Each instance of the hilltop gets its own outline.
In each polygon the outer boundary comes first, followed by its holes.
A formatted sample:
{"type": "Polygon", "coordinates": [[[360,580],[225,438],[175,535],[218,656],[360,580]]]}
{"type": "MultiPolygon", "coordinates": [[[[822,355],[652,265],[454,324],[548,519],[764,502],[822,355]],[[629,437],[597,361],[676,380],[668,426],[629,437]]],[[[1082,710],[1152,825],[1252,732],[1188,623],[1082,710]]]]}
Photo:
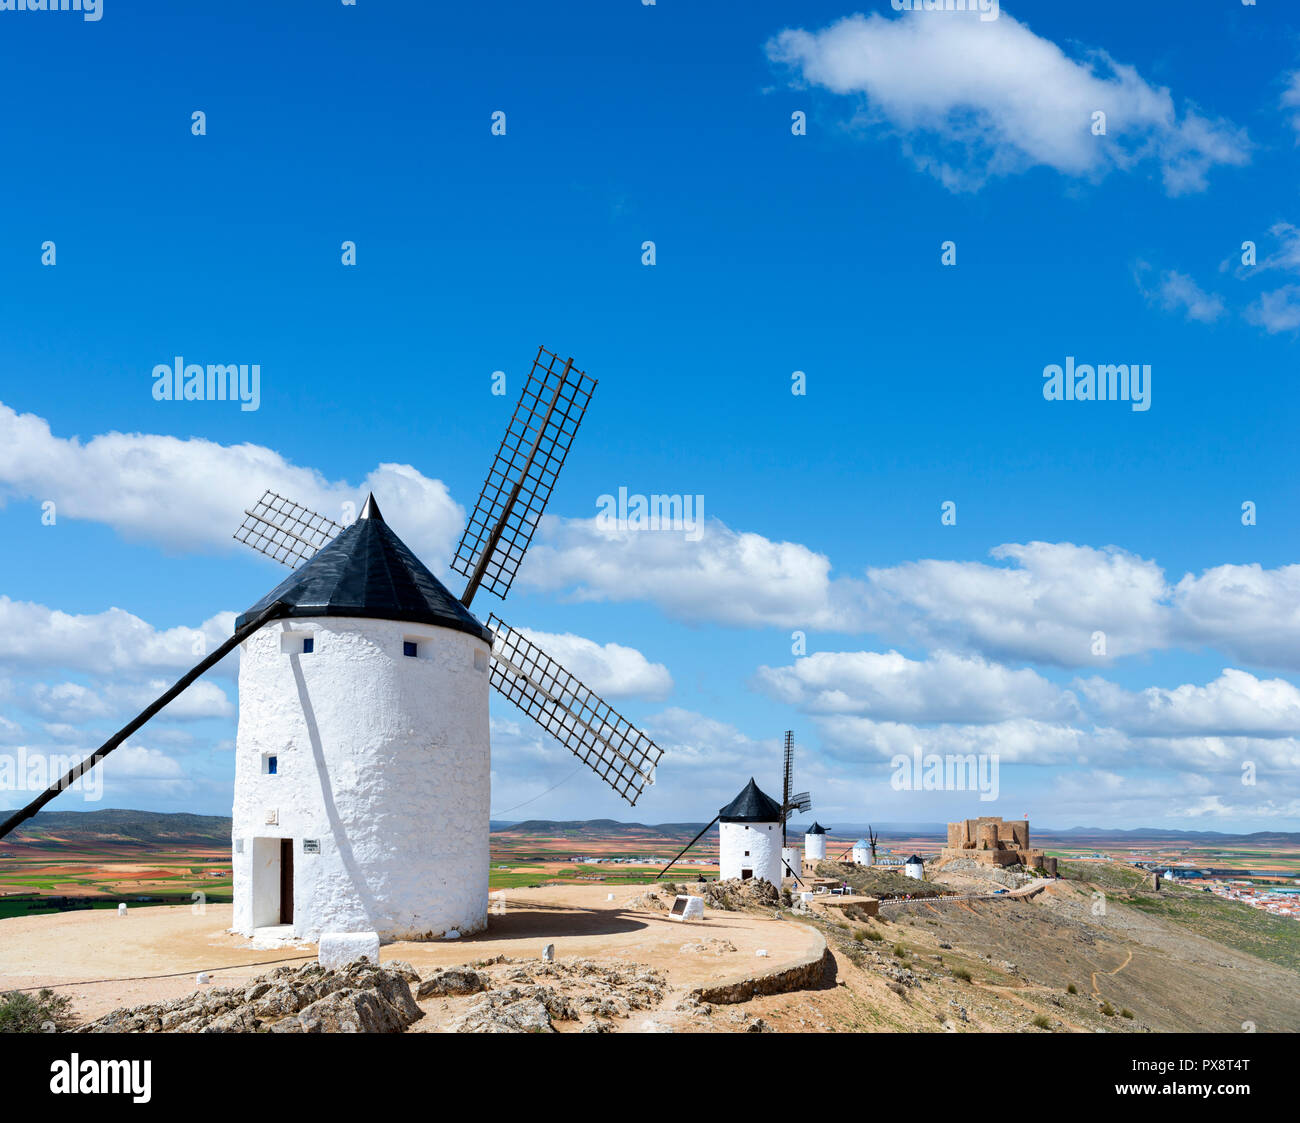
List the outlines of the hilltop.
{"type": "Polygon", "coordinates": [[[12,845],[33,846],[51,850],[78,849],[90,846],[120,845],[136,847],[143,845],[230,846],[232,821],[229,817],[116,809],[91,811],[39,812],[0,843],[0,848],[12,845]]]}

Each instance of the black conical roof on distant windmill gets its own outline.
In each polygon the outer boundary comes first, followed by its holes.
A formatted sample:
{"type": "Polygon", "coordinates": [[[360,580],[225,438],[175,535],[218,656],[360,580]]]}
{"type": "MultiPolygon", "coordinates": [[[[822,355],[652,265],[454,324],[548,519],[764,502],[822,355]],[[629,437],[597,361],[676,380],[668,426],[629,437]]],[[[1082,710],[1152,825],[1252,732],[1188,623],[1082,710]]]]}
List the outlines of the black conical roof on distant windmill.
{"type": "Polygon", "coordinates": [[[826,834],[827,830],[821,826],[818,822],[814,821],[813,825],[804,833],[811,835],[826,834]]]}
{"type": "Polygon", "coordinates": [[[753,777],[734,800],[720,810],[718,818],[722,822],[748,822],[777,823],[782,821],[782,812],[779,804],[757,787],[753,777]]]}
{"type": "Polygon", "coordinates": [[[359,518],[236,620],[237,629],[278,600],[285,606],[275,617],[345,616],[427,624],[465,632],[491,642],[492,635],[423,564],[386,523],[372,494],[368,499],[359,518]]]}

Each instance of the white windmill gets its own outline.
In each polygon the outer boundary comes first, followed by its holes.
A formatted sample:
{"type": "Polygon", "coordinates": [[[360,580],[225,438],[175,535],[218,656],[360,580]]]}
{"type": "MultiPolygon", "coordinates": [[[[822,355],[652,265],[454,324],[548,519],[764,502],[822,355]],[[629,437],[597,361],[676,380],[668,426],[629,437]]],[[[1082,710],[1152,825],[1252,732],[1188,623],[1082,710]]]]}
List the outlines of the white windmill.
{"type": "Polygon", "coordinates": [[[736,798],[719,812],[657,875],[661,878],[716,823],[720,824],[720,880],[762,878],[780,888],[784,878],[792,878],[799,885],[802,871],[798,848],[787,847],[786,824],[794,810],[807,811],[812,807],[809,792],[793,793],[794,733],[787,729],[784,738],[782,801],[778,802],[759,789],[752,777],[736,798]]]}
{"type": "Polygon", "coordinates": [[[810,862],[826,860],[826,838],[827,830],[815,821],[805,834],[805,858],[810,862]]]}
{"type": "Polygon", "coordinates": [[[783,876],[781,854],[781,809],[778,803],[760,790],[752,777],[734,800],[720,810],[718,818],[720,834],[719,879],[763,879],[780,889],[783,876]]]}
{"type": "Polygon", "coordinates": [[[495,687],[634,806],[662,755],[659,747],[528,639],[492,615],[485,626],[467,611],[479,587],[507,596],[597,382],[541,347],[451,565],[470,581],[458,601],[387,526],[372,496],[357,521],[347,528],[269,491],[250,511],[235,537],[296,571],[237,620],[234,634],[110,740],[0,827],[1,838],[96,764],[235,648],[242,645],[233,835],[235,927],[246,934],[272,926],[309,940],[324,932],[376,932],[386,940],[474,931],[486,925],[490,770],[488,685],[495,687]]]}

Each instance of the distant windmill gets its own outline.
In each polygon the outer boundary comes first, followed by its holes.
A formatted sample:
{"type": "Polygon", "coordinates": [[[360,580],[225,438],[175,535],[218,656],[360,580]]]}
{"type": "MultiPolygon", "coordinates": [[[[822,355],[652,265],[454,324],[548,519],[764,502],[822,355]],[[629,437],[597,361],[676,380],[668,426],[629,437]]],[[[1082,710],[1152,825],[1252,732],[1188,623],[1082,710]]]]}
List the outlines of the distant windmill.
{"type": "Polygon", "coordinates": [[[251,509],[234,537],[295,571],[236,621],[235,634],[108,742],[0,828],[1,838],[124,741],[235,647],[242,644],[233,834],[236,930],[289,924],[295,937],[314,938],[322,931],[376,931],[395,938],[474,930],[486,925],[490,780],[487,683],[494,687],[632,804],[653,780],[663,750],[539,647],[493,615],[484,627],[467,609],[481,586],[504,600],[525,555],[597,382],[541,347],[450,566],[469,580],[459,602],[387,525],[371,495],[357,521],[346,528],[269,490],[251,509]]]}
{"type": "MultiPolygon", "coordinates": [[[[746,869],[754,871],[754,876],[762,876],[756,868],[766,866],[770,857],[774,877],[778,885],[782,876],[790,876],[799,881],[797,863],[791,855],[797,853],[786,846],[786,824],[794,811],[807,811],[812,807],[809,792],[793,794],[794,744],[793,730],[787,730],[784,735],[782,800],[779,804],[757,788],[753,778],[737,798],[719,812],[656,876],[662,877],[720,819],[726,829],[720,843],[721,865],[736,864],[744,877],[746,869]],[[781,829],[781,851],[778,859],[774,848],[763,842],[761,848],[763,859],[755,865],[737,862],[728,863],[726,854],[721,853],[730,837],[736,837],[734,829],[738,823],[744,829],[755,830],[768,824],[779,822],[781,829]]],[[[745,848],[743,856],[757,856],[751,854],[745,848]]]]}
{"type": "Polygon", "coordinates": [[[874,866],[876,862],[877,836],[869,825],[868,839],[860,839],[852,845],[852,847],[841,856],[841,860],[851,854],[853,863],[864,866],[874,866]]]}

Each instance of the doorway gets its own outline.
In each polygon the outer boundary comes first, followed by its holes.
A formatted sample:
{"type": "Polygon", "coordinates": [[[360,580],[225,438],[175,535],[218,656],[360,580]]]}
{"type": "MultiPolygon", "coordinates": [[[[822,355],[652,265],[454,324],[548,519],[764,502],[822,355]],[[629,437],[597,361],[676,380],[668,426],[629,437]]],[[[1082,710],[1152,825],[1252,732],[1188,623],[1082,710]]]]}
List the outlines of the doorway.
{"type": "Polygon", "coordinates": [[[752,869],[742,868],[741,873],[741,879],[744,880],[752,879],[753,875],[752,869]]]}
{"type": "Polygon", "coordinates": [[[279,924],[293,924],[294,875],[293,864],[293,839],[281,839],[279,870],[280,876],[279,899],[279,924]]]}

